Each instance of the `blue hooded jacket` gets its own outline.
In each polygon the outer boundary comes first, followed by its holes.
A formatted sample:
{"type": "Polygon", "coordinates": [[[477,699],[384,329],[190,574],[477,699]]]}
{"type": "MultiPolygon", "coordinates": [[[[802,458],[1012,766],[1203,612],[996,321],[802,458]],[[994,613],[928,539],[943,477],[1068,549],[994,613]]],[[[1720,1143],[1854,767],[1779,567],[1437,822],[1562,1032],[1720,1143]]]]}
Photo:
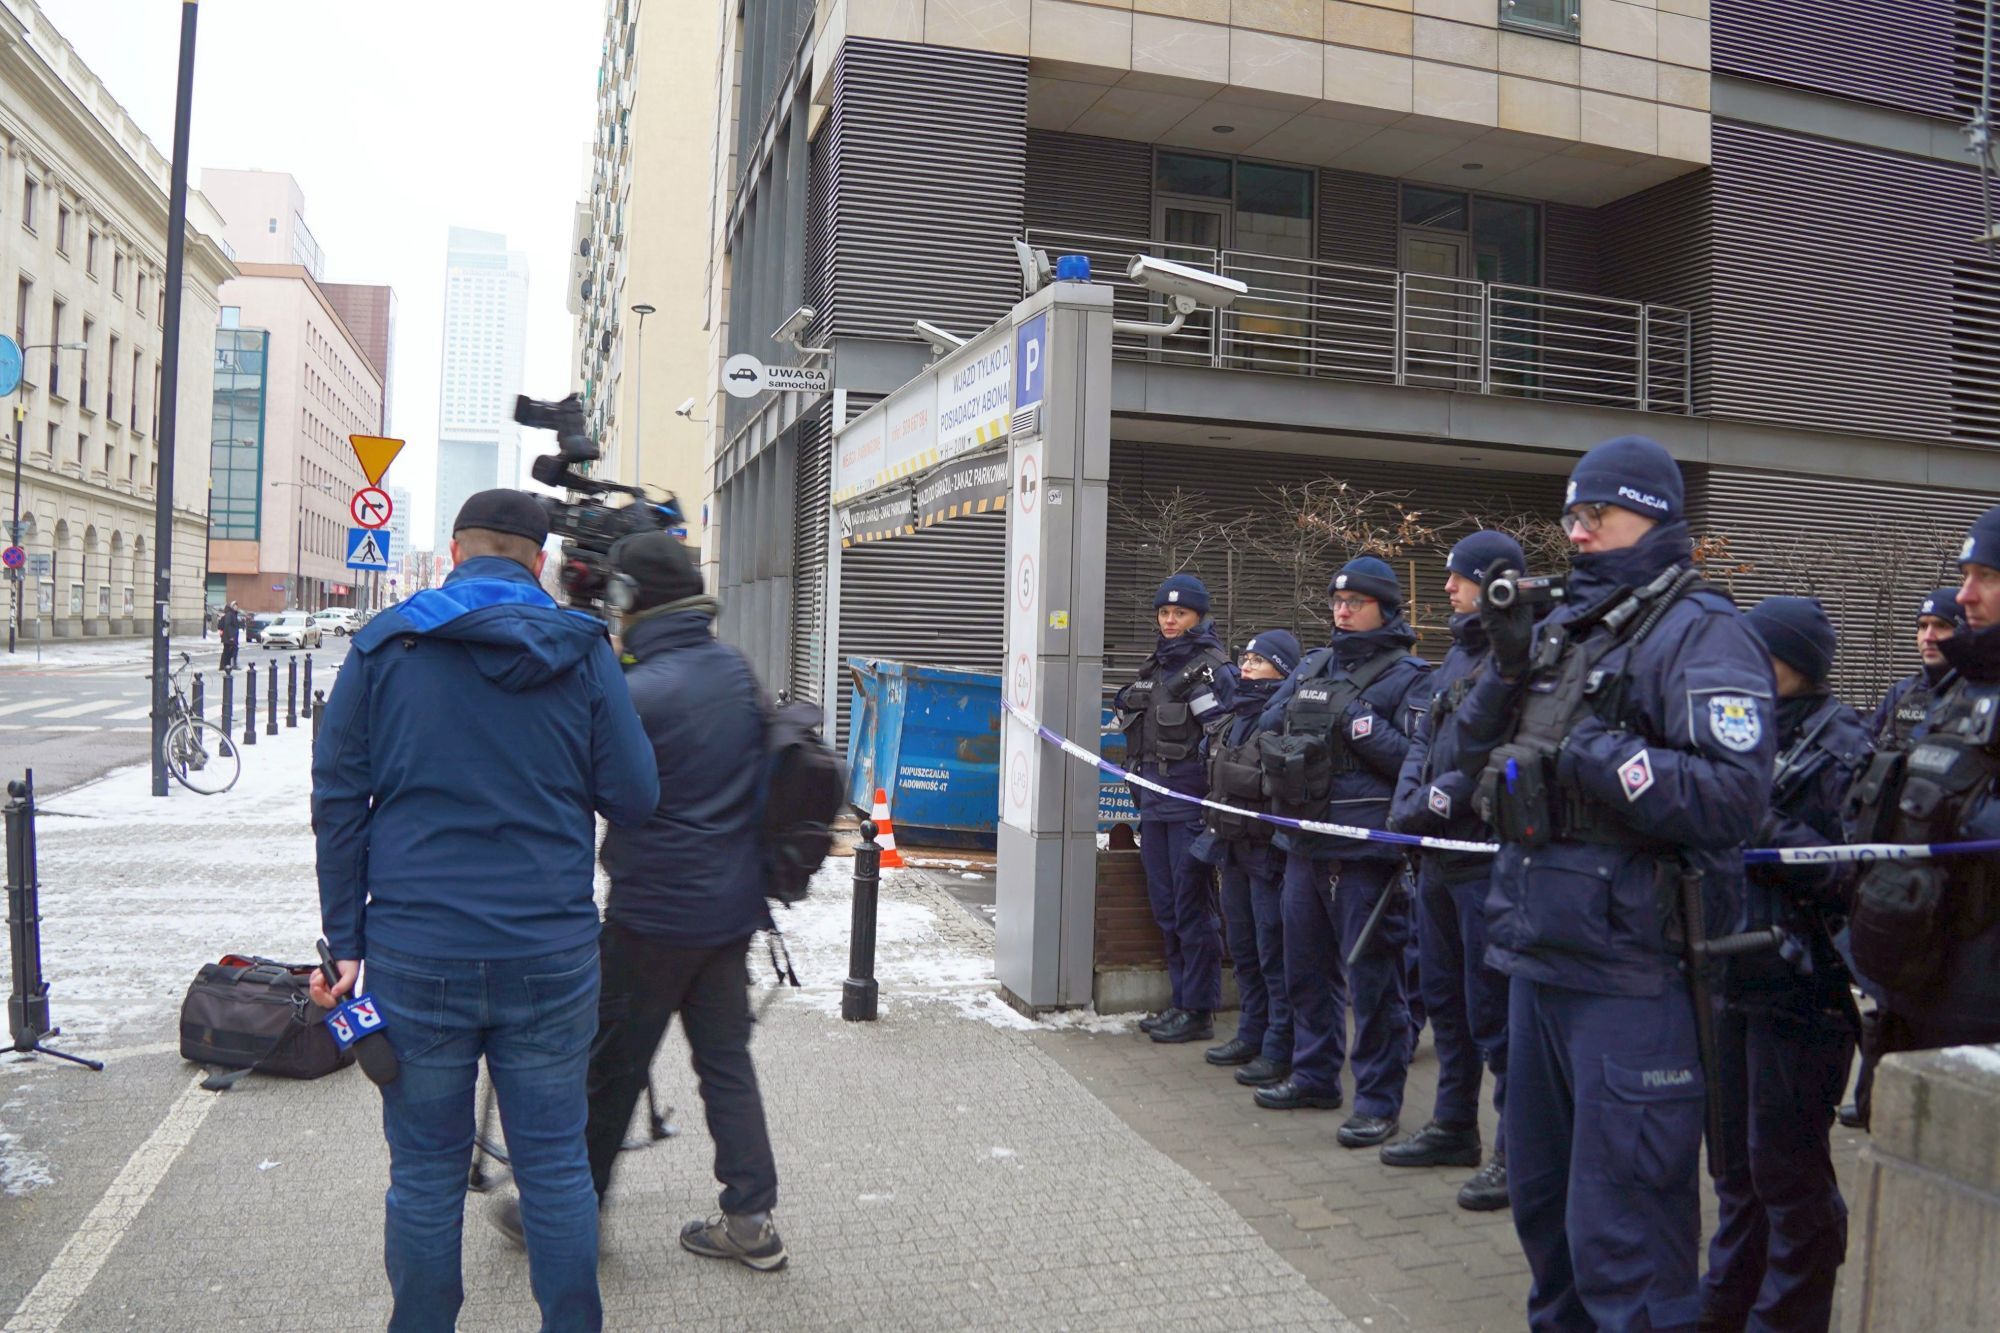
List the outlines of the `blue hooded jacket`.
{"type": "Polygon", "coordinates": [[[364,958],[371,942],[442,960],[495,960],[537,956],[588,944],[599,930],[593,897],[596,813],[624,826],[644,822],[659,803],[659,781],[652,753],[601,621],[558,607],[523,565],[501,557],[476,557],[457,566],[440,589],[426,590],[373,619],[356,637],[335,681],[315,745],[313,806],[323,930],[336,958],[364,958]]]}

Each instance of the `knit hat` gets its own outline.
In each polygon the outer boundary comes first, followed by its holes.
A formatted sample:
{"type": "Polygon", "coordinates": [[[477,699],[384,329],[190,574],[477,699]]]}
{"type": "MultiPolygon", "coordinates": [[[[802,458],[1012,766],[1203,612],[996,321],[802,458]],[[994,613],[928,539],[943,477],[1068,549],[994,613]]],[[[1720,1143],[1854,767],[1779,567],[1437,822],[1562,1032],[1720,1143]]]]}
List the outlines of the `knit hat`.
{"type": "Polygon", "coordinates": [[[1949,621],[1962,630],[1965,626],[1964,607],[1957,602],[1957,587],[1943,587],[1926,594],[1920,603],[1917,615],[1919,621],[1927,617],[1933,617],[1949,621]]]}
{"type": "Polygon", "coordinates": [[[1170,605],[1187,608],[1204,617],[1210,612],[1210,601],[1208,591],[1200,579],[1191,574],[1179,573],[1169,577],[1158,586],[1154,601],[1154,609],[1170,605]]]}
{"type": "Polygon", "coordinates": [[[1256,634],[1244,647],[1244,653],[1254,653],[1266,659],[1285,676],[1290,676],[1301,660],[1301,647],[1296,637],[1286,629],[1273,629],[1256,634]]]}
{"type": "Polygon", "coordinates": [[[702,595],[705,590],[703,578],[682,542],[663,531],[652,531],[625,536],[613,545],[610,555],[614,573],[630,578],[635,585],[632,604],[627,613],[632,614],[702,595]]]}
{"type": "Polygon", "coordinates": [[[502,488],[480,491],[468,497],[459,510],[451,530],[454,537],[464,529],[478,529],[523,537],[539,545],[547,541],[549,533],[547,510],[538,498],[523,491],[502,488]]]}
{"type": "Polygon", "coordinates": [[[1974,522],[1965,538],[1958,556],[1958,563],[1962,566],[1970,562],[2000,570],[2000,504],[1988,510],[1974,522]]]}
{"type": "Polygon", "coordinates": [[[1749,626],[1773,657],[1787,664],[1815,683],[1825,682],[1831,671],[1837,644],[1836,633],[1822,606],[1816,599],[1796,596],[1775,596],[1760,602],[1745,614],[1749,626]]]}
{"type": "Polygon", "coordinates": [[[1588,451],[1572,470],[1564,502],[1565,508],[1582,503],[1608,503],[1664,522],[1683,516],[1684,490],[1680,468],[1664,447],[1645,436],[1624,436],[1600,443],[1588,451]]]}
{"type": "Polygon", "coordinates": [[[1375,598],[1381,605],[1385,618],[1391,618],[1399,612],[1402,600],[1399,580],[1393,568],[1381,559],[1369,556],[1362,556],[1349,561],[1331,580],[1328,589],[1329,597],[1338,592],[1357,593],[1375,598]]]}
{"type": "Polygon", "coordinates": [[[1447,568],[1464,578],[1483,583],[1488,577],[1502,570],[1511,569],[1526,572],[1526,560],[1521,547],[1513,537],[1495,530],[1481,530],[1467,536],[1454,545],[1447,559],[1447,568]]]}

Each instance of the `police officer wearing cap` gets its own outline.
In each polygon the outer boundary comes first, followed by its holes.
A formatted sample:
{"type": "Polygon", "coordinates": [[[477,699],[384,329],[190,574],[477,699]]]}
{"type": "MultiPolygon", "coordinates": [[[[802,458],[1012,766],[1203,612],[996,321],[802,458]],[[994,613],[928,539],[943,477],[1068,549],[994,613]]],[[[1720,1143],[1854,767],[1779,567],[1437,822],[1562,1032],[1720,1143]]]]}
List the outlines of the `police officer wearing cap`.
{"type": "MultiPolygon", "coordinates": [[[[1294,1021],[1292,1073],[1286,1081],[1255,1091],[1257,1104],[1268,1109],[1337,1108],[1343,1103],[1339,1080],[1347,1054],[1346,1031],[1350,996],[1355,1020],[1354,1051],[1355,1110],[1336,1136],[1344,1148],[1376,1147],[1396,1131],[1411,1050],[1404,968],[1409,906],[1393,885],[1402,868],[1402,853],[1392,845],[1285,829],[1275,839],[1286,855],[1283,891],[1286,978],[1294,1021]],[[1377,917],[1364,949],[1351,968],[1345,962],[1372,916],[1377,917]]],[[[1386,829],[1390,803],[1413,728],[1412,698],[1419,695],[1431,665],[1411,653],[1416,634],[1403,616],[1400,584],[1391,566],[1371,556],[1349,560],[1328,585],[1335,630],[1330,646],[1313,651],[1277,692],[1260,720],[1260,761],[1275,810],[1288,816],[1370,829],[1386,829]]]]}
{"type": "Polygon", "coordinates": [[[1639,436],[1598,444],[1573,469],[1563,519],[1575,550],[1564,601],[1537,625],[1525,599],[1481,606],[1493,660],[1458,710],[1463,768],[1480,773],[1478,799],[1500,842],[1488,904],[1488,960],[1510,976],[1505,1137],[1514,1222],[1533,1274],[1527,1321],[1536,1330],[1690,1327],[1698,1318],[1699,1160],[1705,1109],[1697,1014],[1680,942],[1692,931],[1733,923],[1742,901],[1742,850],[1767,810],[1774,749],[1771,671],[1766,653],[1727,596],[1704,587],[1694,566],[1680,470],[1662,445],[1639,436]]]}
{"type": "MultiPolygon", "coordinates": [[[[1163,581],[1155,593],[1157,644],[1133,681],[1118,692],[1113,704],[1126,740],[1128,771],[1175,791],[1199,797],[1206,793],[1206,771],[1201,750],[1205,726],[1221,717],[1217,686],[1228,666],[1228,654],[1208,618],[1209,594],[1200,579],[1182,572],[1163,581]]],[[[1141,1021],[1140,1026],[1156,1042],[1176,1044],[1213,1038],[1213,1011],[1220,1006],[1221,939],[1211,901],[1211,869],[1194,856],[1193,845],[1202,830],[1200,805],[1134,783],[1132,789],[1140,815],[1140,847],[1152,912],[1161,931],[1171,986],[1170,1007],[1141,1021]]]]}
{"type": "MultiPolygon", "coordinates": [[[[1990,854],[1874,863],[1861,874],[1849,923],[1853,962],[1884,993],[1884,1011],[1876,1027],[1873,1054],[2000,1041],[2000,858],[1990,854]]],[[[1860,842],[1932,843],[2000,838],[2000,551],[2000,505],[1977,519],[1962,544],[1958,562],[1964,577],[1955,597],[1965,613],[1966,629],[1937,644],[1949,670],[1937,684],[1928,719],[1908,750],[1886,748],[1872,761],[1851,795],[1851,834],[1860,842]]]]}
{"type": "Polygon", "coordinates": [[[1922,661],[1917,672],[1892,684],[1870,720],[1869,731],[1877,746],[1907,748],[1922,726],[1938,685],[1949,670],[1939,644],[1964,628],[1964,610],[1957,602],[1957,587],[1947,587],[1928,592],[1920,603],[1916,620],[1916,645],[1922,661]]]}
{"type": "MultiPolygon", "coordinates": [[[[1381,1160],[1392,1167],[1480,1166],[1482,1151],[1477,1111],[1483,1065],[1492,1071],[1494,1109],[1505,1111],[1507,977],[1487,962],[1485,913],[1492,866],[1490,854],[1425,850],[1420,857],[1417,927],[1421,956],[1420,976],[1434,1034],[1439,1080],[1431,1122],[1418,1135],[1382,1147],[1381,1160]]],[[[1521,546],[1505,533],[1485,529],[1461,539],[1448,554],[1445,592],[1451,604],[1453,647],[1425,685],[1420,719],[1399,777],[1392,813],[1399,831],[1477,842],[1489,841],[1492,833],[1475,811],[1473,780],[1460,769],[1455,715],[1480,674],[1489,669],[1489,641],[1478,614],[1479,593],[1488,575],[1525,565],[1521,546]]],[[[1508,1205],[1504,1136],[1497,1135],[1489,1161],[1459,1190],[1458,1205],[1472,1211],[1498,1210],[1508,1205]]]]}
{"type": "MultiPolygon", "coordinates": [[[[1715,1186],[1720,1212],[1703,1287],[1702,1329],[1826,1330],[1831,1324],[1836,1275],[1846,1248],[1846,1213],[1829,1148],[1835,1106],[1846,1084],[1859,1025],[1848,970],[1834,947],[1833,931],[1843,916],[1849,876],[1836,867],[1758,864],[1747,869],[1745,927],[1783,931],[1783,947],[1736,955],[1726,962],[1725,1004],[1718,1019],[1719,1085],[1725,1146],[1715,1186]]],[[[1784,596],[1765,599],[1745,619],[1769,653],[1777,691],[1777,755],[1769,811],[1753,840],[1757,847],[1821,846],[1843,842],[1842,803],[1871,749],[1862,720],[1827,687],[1836,652],[1835,628],[1816,599],[1784,596]]]]}

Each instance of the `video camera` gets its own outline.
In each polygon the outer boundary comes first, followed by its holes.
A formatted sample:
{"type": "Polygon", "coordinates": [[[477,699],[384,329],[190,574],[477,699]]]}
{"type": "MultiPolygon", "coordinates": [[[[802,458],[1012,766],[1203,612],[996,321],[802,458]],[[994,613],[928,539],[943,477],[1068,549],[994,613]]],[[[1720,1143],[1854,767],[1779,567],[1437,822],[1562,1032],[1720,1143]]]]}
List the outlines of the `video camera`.
{"type": "Polygon", "coordinates": [[[514,419],[526,428],[551,430],[558,436],[556,453],[535,458],[530,471],[536,481],[580,494],[576,500],[542,496],[552,534],[563,537],[561,583],[573,606],[589,611],[602,603],[611,571],[609,552],[618,539],[637,533],[668,530],[683,524],[683,515],[674,496],[652,499],[643,486],[625,485],[589,475],[576,466],[598,460],[601,451],[587,431],[582,400],[575,393],[556,403],[517,396],[514,419]],[[628,503],[614,506],[602,498],[613,493],[631,497],[628,503]]]}
{"type": "Polygon", "coordinates": [[[1496,609],[1505,610],[1518,604],[1538,610],[1560,603],[1566,598],[1566,577],[1561,575],[1528,576],[1511,569],[1497,574],[1485,583],[1481,590],[1482,602],[1496,609]]]}

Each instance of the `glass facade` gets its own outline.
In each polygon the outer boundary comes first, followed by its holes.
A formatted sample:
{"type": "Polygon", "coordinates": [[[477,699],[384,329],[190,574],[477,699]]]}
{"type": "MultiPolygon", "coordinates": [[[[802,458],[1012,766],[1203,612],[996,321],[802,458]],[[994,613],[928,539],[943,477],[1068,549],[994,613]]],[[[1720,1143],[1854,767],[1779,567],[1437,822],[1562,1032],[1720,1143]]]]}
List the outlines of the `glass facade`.
{"type": "Polygon", "coordinates": [[[260,530],[267,371],[270,334],[262,330],[224,328],[217,332],[211,438],[210,537],[217,540],[257,540],[260,530]]]}

